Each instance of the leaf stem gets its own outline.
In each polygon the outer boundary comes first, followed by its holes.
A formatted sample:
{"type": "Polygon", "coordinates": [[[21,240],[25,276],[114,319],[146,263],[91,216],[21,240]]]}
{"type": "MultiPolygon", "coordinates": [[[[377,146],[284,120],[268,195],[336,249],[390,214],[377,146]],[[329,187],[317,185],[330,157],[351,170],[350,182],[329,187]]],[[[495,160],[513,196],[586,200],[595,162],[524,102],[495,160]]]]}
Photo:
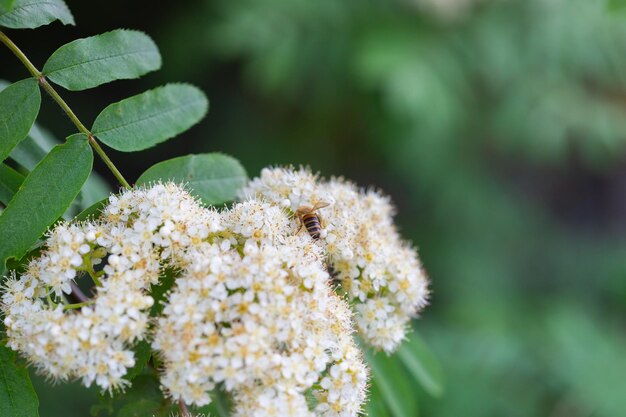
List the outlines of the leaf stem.
{"type": "Polygon", "coordinates": [[[78,118],[68,105],[47,80],[43,74],[37,69],[20,49],[0,30],[0,40],[24,65],[33,77],[37,79],[40,85],[53,99],[62,109],[81,133],[85,134],[88,138],[89,142],[92,147],[104,162],[123,187],[127,188],[131,188],[129,184],[96,140],[93,134],[78,118]]]}

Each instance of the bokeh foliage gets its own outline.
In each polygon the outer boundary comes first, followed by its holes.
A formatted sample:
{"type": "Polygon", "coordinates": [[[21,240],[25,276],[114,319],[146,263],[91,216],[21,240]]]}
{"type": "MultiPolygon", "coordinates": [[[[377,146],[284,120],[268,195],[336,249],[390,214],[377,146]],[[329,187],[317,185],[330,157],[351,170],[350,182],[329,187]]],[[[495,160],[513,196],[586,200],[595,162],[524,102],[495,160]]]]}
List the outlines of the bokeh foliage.
{"type": "MultiPolygon", "coordinates": [[[[153,33],[167,65],[142,87],[173,79],[185,79],[202,86],[212,99],[212,115],[190,134],[184,149],[178,144],[166,144],[146,152],[142,161],[120,154],[113,154],[133,180],[155,162],[192,152],[224,151],[239,158],[252,176],[267,164],[306,163],[328,175],[343,175],[384,188],[398,204],[402,232],[420,246],[423,261],[433,281],[432,304],[414,327],[442,362],[446,385],[442,397],[431,396],[417,385],[409,387],[420,416],[625,416],[624,377],[626,371],[625,311],[626,196],[626,13],[602,0],[430,0],[244,0],[236,2],[194,0],[158,5],[146,0],[134,2],[112,1],[108,12],[76,0],[67,2],[86,27],[74,29],[73,38],[99,33],[124,24],[153,33]]],[[[100,97],[70,97],[87,117],[95,117],[102,106],[123,97],[124,86],[99,88],[100,97]]],[[[55,414],[49,397],[41,395],[42,416],[68,415],[66,408],[55,414]]],[[[65,120],[45,120],[59,138],[68,134],[65,120]]],[[[377,403],[370,406],[372,416],[390,416],[388,408],[377,403]]],[[[20,34],[22,44],[37,45],[36,34],[20,34]]],[[[375,398],[390,390],[377,384],[371,388],[375,398]]],[[[16,65],[1,51],[2,67],[16,65]]],[[[70,40],[53,27],[49,37],[70,40]]]]}
{"type": "Polygon", "coordinates": [[[223,118],[246,118],[246,125],[222,125],[206,146],[221,148],[218,140],[231,144],[247,167],[274,162],[308,163],[327,174],[342,174],[384,187],[398,203],[402,228],[418,246],[433,282],[432,304],[415,327],[439,357],[445,371],[445,393],[439,400],[414,387],[422,416],[609,416],[626,414],[625,385],[618,376],[626,368],[624,328],[625,289],[624,156],[626,141],[626,19],[602,0],[447,1],[263,1],[197,2],[206,13],[180,13],[167,35],[196,38],[196,49],[178,53],[196,64],[178,71],[196,77],[217,76],[238,88],[227,95],[235,102],[221,112],[223,118]]]}

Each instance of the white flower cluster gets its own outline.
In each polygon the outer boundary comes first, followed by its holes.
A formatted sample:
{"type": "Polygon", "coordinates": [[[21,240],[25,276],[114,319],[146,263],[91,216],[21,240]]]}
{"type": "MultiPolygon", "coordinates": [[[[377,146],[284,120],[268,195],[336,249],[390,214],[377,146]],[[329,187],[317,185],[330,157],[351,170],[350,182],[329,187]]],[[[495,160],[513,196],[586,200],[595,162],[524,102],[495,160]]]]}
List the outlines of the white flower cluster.
{"type": "Polygon", "coordinates": [[[376,348],[392,352],[404,338],[408,322],[427,304],[428,282],[415,250],[401,239],[393,223],[393,209],[388,198],[375,191],[360,190],[353,184],[340,178],[324,181],[306,169],[267,168],[262,170],[260,177],[253,179],[242,192],[243,198],[259,198],[289,210],[295,217],[299,207],[329,205],[318,210],[325,236],[319,241],[333,276],[355,307],[357,330],[367,342],[376,348]]]}
{"type": "Polygon", "coordinates": [[[1,305],[10,347],[21,352],[44,373],[55,379],[82,378],[83,384],[88,386],[94,382],[104,390],[122,388],[127,382],[123,377],[134,364],[133,344],[145,337],[148,328],[149,310],[153,303],[152,297],[148,295],[149,285],[158,283],[162,261],[197,238],[208,235],[212,212],[202,208],[185,192],[173,184],[127,192],[119,196],[111,196],[100,221],[59,225],[50,232],[42,256],[31,261],[25,274],[7,279],[1,305]],[[96,287],[96,294],[79,310],[71,308],[66,295],[72,292],[71,284],[79,272],[92,274],[102,285],[96,287]]]}
{"type": "Polygon", "coordinates": [[[50,232],[42,256],[30,262],[26,273],[6,279],[1,305],[10,347],[21,352],[44,373],[56,379],[81,378],[86,386],[94,382],[104,390],[123,388],[127,382],[123,377],[134,364],[133,344],[149,336],[163,361],[161,384],[173,399],[199,405],[210,403],[209,392],[219,383],[234,396],[237,416],[357,416],[365,397],[367,371],[352,337],[350,309],[332,290],[320,247],[306,234],[297,233],[295,222],[280,207],[256,200],[246,201],[222,212],[204,208],[185,191],[175,184],[158,184],[148,188],[131,190],[110,198],[99,221],[60,225],[50,232]],[[150,284],[157,284],[165,266],[180,271],[161,316],[156,320],[153,331],[149,331],[150,284]],[[67,300],[78,274],[90,274],[99,285],[93,297],[76,307],[67,300]]]}
{"type": "Polygon", "coordinates": [[[356,416],[364,399],[367,373],[351,335],[349,307],[329,288],[329,277],[323,266],[321,252],[308,236],[297,235],[295,225],[281,209],[266,203],[250,200],[236,205],[223,213],[220,231],[187,253],[184,262],[187,266],[179,278],[159,321],[153,345],[161,353],[166,368],[162,381],[172,397],[193,404],[202,405],[211,401],[208,393],[218,382],[234,394],[236,416],[356,416]],[[315,403],[310,412],[306,398],[307,392],[315,396],[315,403]]]}

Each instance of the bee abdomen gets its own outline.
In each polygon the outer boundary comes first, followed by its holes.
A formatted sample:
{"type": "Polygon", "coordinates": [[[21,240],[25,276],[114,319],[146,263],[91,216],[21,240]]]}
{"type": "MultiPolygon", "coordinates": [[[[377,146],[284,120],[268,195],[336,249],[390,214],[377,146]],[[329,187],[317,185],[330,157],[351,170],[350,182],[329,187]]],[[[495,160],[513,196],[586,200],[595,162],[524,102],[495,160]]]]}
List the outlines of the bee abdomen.
{"type": "Polygon", "coordinates": [[[316,240],[320,238],[321,229],[320,220],[316,214],[307,214],[302,217],[302,221],[306,229],[312,238],[316,240]]]}

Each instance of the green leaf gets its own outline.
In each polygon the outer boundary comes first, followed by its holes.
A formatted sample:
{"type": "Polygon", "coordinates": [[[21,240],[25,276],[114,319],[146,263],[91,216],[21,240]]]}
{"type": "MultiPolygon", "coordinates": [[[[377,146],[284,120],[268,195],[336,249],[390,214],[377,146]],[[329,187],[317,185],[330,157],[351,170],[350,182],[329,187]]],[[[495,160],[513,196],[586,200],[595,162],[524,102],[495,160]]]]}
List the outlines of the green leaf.
{"type": "Polygon", "coordinates": [[[99,114],[94,123],[92,131],[105,144],[119,151],[131,152],[146,149],[175,136],[188,129],[202,119],[208,110],[208,101],[203,92],[194,86],[183,84],[170,84],[151,90],[110,105],[99,114]]]}
{"type": "Polygon", "coordinates": [[[37,80],[31,78],[14,83],[0,92],[0,162],[4,161],[12,150],[20,141],[26,137],[34,122],[38,114],[41,100],[40,92],[37,80]]]}
{"type": "Polygon", "coordinates": [[[230,410],[232,410],[232,406],[230,398],[228,394],[222,389],[217,389],[213,391],[213,396],[212,400],[215,405],[216,415],[220,417],[228,417],[230,414],[230,410]]]}
{"type": "Polygon", "coordinates": [[[161,180],[171,180],[177,183],[184,183],[188,185],[194,195],[200,198],[205,204],[216,205],[231,201],[236,197],[238,190],[247,183],[247,175],[245,169],[237,160],[229,156],[217,153],[191,155],[175,158],[155,164],[143,173],[137,180],[137,184],[144,184],[161,180]]]}
{"type": "Polygon", "coordinates": [[[80,193],[76,201],[76,205],[78,209],[83,211],[104,200],[108,199],[111,192],[111,188],[107,182],[103,180],[101,176],[94,171],[93,170],[82,188],[80,193]]]}
{"type": "Polygon", "coordinates": [[[376,379],[370,382],[369,393],[366,406],[366,415],[369,417],[391,417],[391,416],[387,408],[382,394],[376,383],[376,379]]]}
{"type": "Polygon", "coordinates": [[[27,137],[20,142],[11,152],[10,157],[12,159],[26,169],[32,171],[37,164],[48,154],[53,147],[61,143],[57,140],[47,131],[39,127],[37,123],[34,123],[27,137]]]}
{"type": "Polygon", "coordinates": [[[14,0],[12,9],[4,13],[0,14],[0,26],[11,28],[35,28],[40,26],[49,24],[56,20],[60,21],[64,24],[75,24],[74,19],[69,9],[63,0],[14,0]]]}
{"type": "Polygon", "coordinates": [[[115,80],[137,78],[149,72],[159,69],[161,65],[161,57],[157,47],[150,37],[139,31],[119,29],[99,35],[73,41],[61,47],[55,51],[44,65],[43,74],[55,83],[69,90],[77,91],[95,87],[115,80]]]}
{"type": "Polygon", "coordinates": [[[13,196],[18,190],[25,178],[23,175],[16,171],[12,168],[4,164],[0,164],[0,202],[6,206],[9,202],[13,196]]]}
{"type": "Polygon", "coordinates": [[[90,415],[93,417],[107,416],[111,416],[114,411],[114,407],[113,400],[111,397],[100,394],[98,399],[98,403],[91,406],[90,409],[90,415]]]}
{"type": "Polygon", "coordinates": [[[172,287],[178,275],[177,272],[170,268],[166,268],[161,275],[159,279],[159,283],[156,285],[151,285],[151,289],[150,293],[154,300],[154,302],[151,308],[150,315],[151,317],[155,317],[161,314],[163,307],[163,303],[165,300],[168,292],[172,287]]]}
{"type": "Polygon", "coordinates": [[[208,405],[198,408],[192,409],[195,413],[201,416],[222,417],[229,417],[232,406],[229,394],[224,391],[221,383],[219,386],[212,391],[210,395],[212,402],[208,405]]]}
{"type": "MultiPolygon", "coordinates": [[[[48,154],[53,147],[61,143],[48,132],[35,123],[31,129],[27,137],[18,144],[13,150],[10,155],[12,159],[26,169],[32,171],[37,164],[48,154]]],[[[102,200],[109,196],[111,189],[109,184],[96,172],[92,171],[89,177],[77,198],[65,214],[66,218],[75,216],[80,210],[85,210],[97,202],[102,200]]]]}
{"type": "Polygon", "coordinates": [[[435,397],[440,397],[443,393],[443,370],[435,355],[430,350],[417,333],[413,332],[409,337],[408,341],[402,344],[397,353],[398,356],[414,378],[430,394],[435,397]]]}
{"type": "Polygon", "coordinates": [[[626,0],[608,0],[607,5],[608,9],[613,12],[622,11],[626,8],[626,0]]]}
{"type": "Polygon", "coordinates": [[[547,355],[543,362],[548,365],[546,369],[563,390],[569,394],[583,410],[593,410],[592,416],[623,416],[626,409],[626,398],[624,394],[624,376],[626,372],[626,359],[624,355],[626,348],[626,339],[621,325],[610,320],[606,320],[596,312],[575,302],[571,301],[553,306],[553,310],[542,315],[546,328],[541,341],[542,354],[547,355]]]}
{"type": "Polygon", "coordinates": [[[133,349],[134,354],[135,364],[132,368],[130,368],[124,378],[131,381],[139,375],[143,370],[149,361],[152,354],[151,346],[149,342],[145,340],[142,340],[135,345],[133,349]]]}
{"type": "Polygon", "coordinates": [[[106,396],[100,396],[100,404],[96,405],[91,408],[91,416],[109,416],[113,415],[117,417],[169,417],[176,408],[168,404],[159,388],[159,382],[155,375],[150,375],[142,374],[135,378],[131,387],[126,392],[117,394],[113,398],[106,396]]]}
{"type": "Polygon", "coordinates": [[[97,218],[101,213],[102,209],[108,201],[108,197],[95,203],[85,209],[77,215],[75,216],[75,220],[82,221],[87,220],[91,218],[97,218]]]}
{"type": "Polygon", "coordinates": [[[11,257],[18,259],[22,257],[51,224],[59,218],[71,204],[89,175],[92,168],[93,154],[85,136],[80,134],[70,136],[66,143],[55,147],[35,168],[27,177],[18,191],[0,217],[0,270],[4,268],[7,259],[11,257]]]}
{"type": "Polygon", "coordinates": [[[0,0],[0,13],[4,13],[10,10],[13,6],[14,0],[0,0]]]}
{"type": "Polygon", "coordinates": [[[25,273],[30,262],[32,260],[40,257],[42,253],[45,249],[43,240],[38,240],[28,252],[18,260],[11,258],[7,261],[6,267],[10,270],[15,272],[19,275],[25,273]]]}
{"type": "Polygon", "coordinates": [[[24,366],[16,364],[16,355],[10,348],[0,345],[0,416],[5,417],[38,417],[38,412],[39,402],[35,391],[29,377],[28,371],[24,366]]]}
{"type": "Polygon", "coordinates": [[[417,400],[410,381],[400,363],[396,358],[386,356],[384,353],[372,354],[368,351],[367,358],[372,370],[375,381],[393,417],[416,417],[418,414],[418,407],[417,400]]]}

